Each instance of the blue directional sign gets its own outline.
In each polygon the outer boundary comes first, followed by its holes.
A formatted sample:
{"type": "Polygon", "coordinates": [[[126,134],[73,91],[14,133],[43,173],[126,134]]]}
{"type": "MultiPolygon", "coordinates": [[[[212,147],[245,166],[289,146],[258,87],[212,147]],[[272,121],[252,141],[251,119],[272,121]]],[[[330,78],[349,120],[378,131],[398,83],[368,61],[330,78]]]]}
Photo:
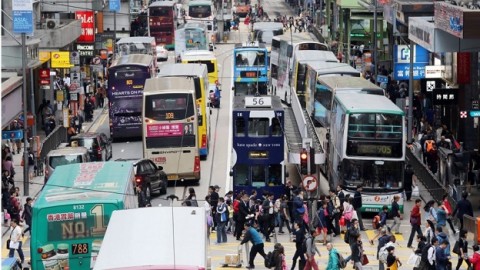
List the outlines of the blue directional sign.
{"type": "Polygon", "coordinates": [[[377,75],[377,83],[388,83],[388,77],[383,75],[377,75]]]}
{"type": "Polygon", "coordinates": [[[28,34],[32,34],[33,32],[33,13],[32,11],[20,10],[13,10],[13,32],[19,34],[25,33],[28,34]]]}
{"type": "Polygon", "coordinates": [[[113,12],[113,11],[118,12],[119,12],[121,7],[120,0],[109,0],[109,10],[113,12]]]}
{"type": "MultiPolygon", "coordinates": [[[[394,45],[394,80],[409,80],[410,64],[410,55],[411,51],[407,45],[394,45]]],[[[414,59],[413,68],[413,74],[414,80],[425,78],[425,67],[429,62],[429,52],[421,46],[415,45],[413,52],[413,61],[414,59]]]]}
{"type": "Polygon", "coordinates": [[[480,117],[480,110],[473,110],[475,111],[470,111],[469,113],[471,117],[480,117]]]}
{"type": "Polygon", "coordinates": [[[2,140],[13,139],[22,139],[23,137],[23,130],[13,130],[11,131],[2,131],[2,140]]]}

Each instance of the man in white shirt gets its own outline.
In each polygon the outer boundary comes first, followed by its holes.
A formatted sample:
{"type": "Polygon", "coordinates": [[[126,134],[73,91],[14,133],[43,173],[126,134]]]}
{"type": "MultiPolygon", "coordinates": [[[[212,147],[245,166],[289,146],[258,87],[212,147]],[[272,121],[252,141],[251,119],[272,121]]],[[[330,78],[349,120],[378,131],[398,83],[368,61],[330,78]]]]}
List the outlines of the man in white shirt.
{"type": "Polygon", "coordinates": [[[22,264],[24,263],[24,255],[22,249],[22,230],[18,224],[18,220],[14,219],[11,220],[11,225],[12,227],[10,235],[9,252],[9,257],[13,259],[15,251],[16,249],[18,253],[22,264]]]}

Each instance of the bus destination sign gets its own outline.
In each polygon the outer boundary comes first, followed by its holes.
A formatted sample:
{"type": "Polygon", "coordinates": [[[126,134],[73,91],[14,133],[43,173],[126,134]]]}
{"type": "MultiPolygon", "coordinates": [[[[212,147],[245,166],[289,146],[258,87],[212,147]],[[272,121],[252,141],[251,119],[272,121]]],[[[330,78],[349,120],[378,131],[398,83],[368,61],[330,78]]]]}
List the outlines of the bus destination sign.
{"type": "Polygon", "coordinates": [[[255,151],[249,151],[249,158],[252,159],[268,159],[269,157],[269,152],[265,150],[259,150],[255,151]]]}
{"type": "Polygon", "coordinates": [[[248,107],[267,108],[271,108],[272,106],[272,100],[270,96],[245,96],[245,106],[248,107]]]}
{"type": "Polygon", "coordinates": [[[259,71],[241,71],[240,73],[240,77],[245,78],[258,78],[259,76],[259,71]]]}

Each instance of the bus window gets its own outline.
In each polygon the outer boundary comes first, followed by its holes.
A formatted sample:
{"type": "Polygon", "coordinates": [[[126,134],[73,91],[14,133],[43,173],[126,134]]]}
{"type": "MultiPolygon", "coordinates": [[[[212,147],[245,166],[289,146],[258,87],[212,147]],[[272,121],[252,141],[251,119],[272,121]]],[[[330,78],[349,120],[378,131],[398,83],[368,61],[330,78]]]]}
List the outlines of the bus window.
{"type": "Polygon", "coordinates": [[[190,97],[190,95],[176,94],[166,94],[162,95],[150,95],[146,97],[145,106],[145,117],[158,121],[169,120],[179,120],[183,119],[187,116],[194,115],[194,105],[193,101],[190,97]]]}
{"type": "Polygon", "coordinates": [[[268,185],[271,186],[282,185],[281,177],[282,165],[280,164],[276,164],[274,165],[270,165],[268,171],[268,185]]]}
{"type": "Polygon", "coordinates": [[[265,186],[265,166],[261,165],[254,165],[251,167],[252,171],[252,186],[255,187],[261,187],[265,186]]]}
{"type": "Polygon", "coordinates": [[[272,121],[272,136],[276,137],[281,136],[282,136],[282,133],[281,126],[280,122],[278,118],[273,118],[272,121]]]}
{"type": "Polygon", "coordinates": [[[233,177],[234,186],[235,185],[245,186],[249,184],[248,181],[248,166],[246,165],[237,164],[236,166],[235,164],[235,173],[233,177]]]}
{"type": "Polygon", "coordinates": [[[248,129],[248,135],[251,137],[262,137],[269,136],[269,119],[267,118],[251,118],[250,120],[249,118],[248,129]]]}
{"type": "Polygon", "coordinates": [[[214,63],[211,62],[213,61],[188,61],[188,63],[192,63],[205,64],[207,67],[207,72],[210,73],[214,72],[215,71],[215,67],[214,63]]]}
{"type": "Polygon", "coordinates": [[[235,57],[236,61],[236,66],[251,66],[249,67],[256,66],[264,66],[266,62],[266,57],[264,53],[263,52],[253,51],[244,51],[241,53],[237,53],[235,57]]]}
{"type": "Polygon", "coordinates": [[[236,137],[245,137],[245,120],[242,118],[237,118],[235,124],[236,128],[235,131],[236,137]]]}

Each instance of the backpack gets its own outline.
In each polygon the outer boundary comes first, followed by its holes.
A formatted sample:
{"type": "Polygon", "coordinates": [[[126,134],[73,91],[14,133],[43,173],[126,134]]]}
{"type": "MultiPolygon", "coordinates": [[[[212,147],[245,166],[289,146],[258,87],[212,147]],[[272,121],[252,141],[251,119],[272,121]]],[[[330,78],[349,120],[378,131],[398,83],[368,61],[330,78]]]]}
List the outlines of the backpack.
{"type": "Polygon", "coordinates": [[[338,266],[341,270],[342,269],[346,268],[347,264],[347,262],[339,252],[337,252],[338,260],[338,266]]]}
{"type": "Polygon", "coordinates": [[[430,244],[427,244],[422,250],[421,257],[421,261],[422,261],[428,265],[430,265],[430,264],[428,260],[428,250],[432,247],[434,247],[430,244]]]}
{"type": "Polygon", "coordinates": [[[349,244],[350,232],[350,231],[351,230],[347,229],[344,236],[344,242],[348,244],[349,244]]]}
{"type": "Polygon", "coordinates": [[[303,252],[306,253],[307,249],[307,241],[308,239],[312,239],[311,242],[312,240],[312,244],[313,242],[313,238],[311,237],[305,237],[304,241],[303,239],[302,248],[303,252]]]}
{"type": "Polygon", "coordinates": [[[268,252],[267,256],[265,257],[264,264],[266,268],[271,268],[276,266],[275,263],[275,257],[273,252],[268,252]]]}
{"type": "Polygon", "coordinates": [[[435,142],[432,140],[428,140],[425,142],[426,146],[426,152],[428,153],[432,153],[436,151],[435,142]]]}
{"type": "Polygon", "coordinates": [[[376,217],[375,215],[372,221],[372,226],[374,230],[379,229],[380,225],[380,221],[381,219],[380,215],[376,215],[376,217]]]}
{"type": "Polygon", "coordinates": [[[34,165],[34,161],[33,154],[29,154],[28,157],[28,161],[29,165],[34,165]]]}
{"type": "Polygon", "coordinates": [[[379,253],[379,261],[386,264],[387,262],[387,258],[389,253],[387,249],[387,247],[392,246],[394,245],[390,243],[386,243],[383,247],[380,248],[379,253]]]}
{"type": "Polygon", "coordinates": [[[462,254],[461,253],[460,249],[463,248],[460,245],[460,240],[457,240],[455,243],[455,244],[453,248],[452,252],[458,255],[462,254]]]}

